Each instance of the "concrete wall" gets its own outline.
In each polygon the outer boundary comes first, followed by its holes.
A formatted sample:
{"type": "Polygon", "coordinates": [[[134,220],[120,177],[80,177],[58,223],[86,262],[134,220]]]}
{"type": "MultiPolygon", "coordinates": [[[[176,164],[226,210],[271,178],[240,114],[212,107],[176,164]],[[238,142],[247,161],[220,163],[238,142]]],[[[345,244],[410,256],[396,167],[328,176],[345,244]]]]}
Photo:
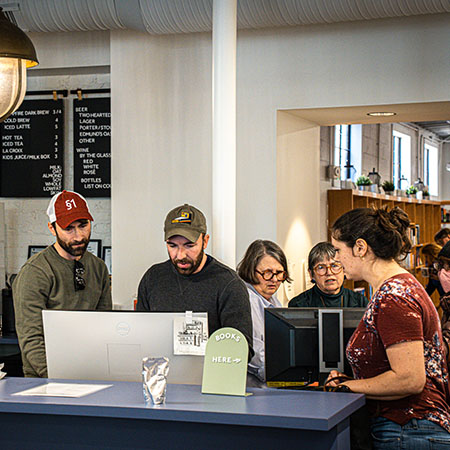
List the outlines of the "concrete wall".
{"type": "Polygon", "coordinates": [[[305,290],[309,281],[309,277],[305,276],[307,267],[307,255],[311,247],[319,241],[320,234],[319,214],[310,214],[319,206],[320,192],[320,181],[318,175],[320,164],[320,127],[315,124],[288,113],[280,111],[277,115],[277,179],[278,183],[277,192],[277,242],[283,249],[287,257],[290,275],[293,279],[293,283],[284,283],[278,295],[279,300],[285,303],[297,294],[305,290]]]}

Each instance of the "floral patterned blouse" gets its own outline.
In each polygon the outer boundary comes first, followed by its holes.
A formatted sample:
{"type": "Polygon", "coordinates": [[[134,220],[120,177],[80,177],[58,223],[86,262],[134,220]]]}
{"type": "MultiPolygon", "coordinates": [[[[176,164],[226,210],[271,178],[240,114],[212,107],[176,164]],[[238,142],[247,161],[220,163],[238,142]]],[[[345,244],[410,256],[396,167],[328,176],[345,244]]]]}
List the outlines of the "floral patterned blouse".
{"type": "Polygon", "coordinates": [[[400,274],[386,280],[373,296],[362,319],[347,345],[347,357],[356,379],[364,379],[374,377],[391,369],[386,352],[388,347],[397,343],[420,340],[424,342],[424,352],[426,375],[426,383],[423,391],[419,394],[392,401],[367,401],[373,414],[382,416],[403,426],[413,418],[429,420],[438,424],[450,433],[449,381],[439,318],[435,307],[421,284],[411,274],[400,274]]]}

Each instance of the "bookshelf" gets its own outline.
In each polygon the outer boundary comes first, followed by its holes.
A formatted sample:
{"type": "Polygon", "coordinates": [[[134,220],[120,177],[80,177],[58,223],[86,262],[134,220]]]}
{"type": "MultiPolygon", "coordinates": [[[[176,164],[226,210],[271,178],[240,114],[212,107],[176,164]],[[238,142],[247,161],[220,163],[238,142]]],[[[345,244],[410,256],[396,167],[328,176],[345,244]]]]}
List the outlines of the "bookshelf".
{"type": "MultiPolygon", "coordinates": [[[[434,235],[441,227],[442,205],[450,203],[437,201],[394,196],[350,189],[332,189],[327,191],[328,205],[328,237],[330,237],[330,229],[335,220],[347,211],[355,208],[366,207],[380,207],[387,206],[390,208],[397,206],[404,210],[408,215],[411,221],[410,230],[410,236],[414,244],[411,253],[405,260],[405,267],[425,286],[428,280],[422,275],[421,270],[423,266],[420,259],[420,250],[423,245],[433,241],[434,235]]],[[[346,279],[345,286],[351,289],[360,288],[364,288],[367,297],[371,290],[367,283],[363,282],[354,282],[346,279]]],[[[439,305],[439,297],[436,291],[432,297],[434,304],[439,305]]]]}
{"type": "Polygon", "coordinates": [[[441,201],[441,223],[442,227],[450,227],[450,200],[445,200],[447,201],[441,201]]]}

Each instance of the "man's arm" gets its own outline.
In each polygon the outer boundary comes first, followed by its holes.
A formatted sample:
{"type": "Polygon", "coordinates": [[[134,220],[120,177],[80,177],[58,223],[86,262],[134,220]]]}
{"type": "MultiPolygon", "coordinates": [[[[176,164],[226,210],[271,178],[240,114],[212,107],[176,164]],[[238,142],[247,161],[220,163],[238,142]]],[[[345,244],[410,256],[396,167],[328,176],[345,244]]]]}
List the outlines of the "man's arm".
{"type": "Polygon", "coordinates": [[[149,301],[147,287],[150,278],[149,271],[147,271],[142,278],[139,284],[138,291],[138,295],[136,307],[136,311],[150,311],[149,301]]]}
{"type": "Polygon", "coordinates": [[[47,377],[47,371],[45,347],[42,320],[42,310],[46,308],[48,298],[50,289],[50,280],[42,270],[26,264],[21,270],[13,285],[13,296],[15,312],[16,329],[23,358],[28,363],[39,377],[47,377]]]}
{"type": "Polygon", "coordinates": [[[99,310],[112,310],[112,305],[111,284],[109,275],[105,264],[103,264],[104,273],[103,274],[103,283],[101,295],[98,303],[96,309],[99,310]]]}
{"type": "Polygon", "coordinates": [[[235,278],[228,284],[220,296],[219,303],[219,318],[221,327],[231,327],[241,331],[247,340],[249,347],[249,361],[254,356],[253,343],[253,334],[251,310],[248,291],[241,279],[235,278]]]}

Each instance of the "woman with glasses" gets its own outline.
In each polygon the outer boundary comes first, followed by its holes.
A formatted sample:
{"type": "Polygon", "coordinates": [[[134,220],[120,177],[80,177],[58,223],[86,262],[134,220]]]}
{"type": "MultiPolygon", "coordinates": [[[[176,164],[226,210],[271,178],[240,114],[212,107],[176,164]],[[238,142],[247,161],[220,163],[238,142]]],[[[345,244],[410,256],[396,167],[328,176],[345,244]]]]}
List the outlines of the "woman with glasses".
{"type": "Polygon", "coordinates": [[[336,259],[342,263],[347,277],[354,280],[364,280],[371,284],[374,293],[360,322],[348,343],[346,351],[355,379],[334,381],[341,376],[337,371],[330,371],[329,385],[342,384],[354,392],[365,394],[372,414],[371,429],[374,450],[450,448],[450,405],[449,380],[439,317],[435,307],[422,285],[407,271],[399,263],[411,249],[409,234],[410,221],[406,213],[396,206],[390,211],[386,208],[379,209],[361,208],[349,211],[336,220],[332,228],[332,244],[337,249],[336,259]]]}
{"type": "Polygon", "coordinates": [[[291,282],[289,277],[286,256],[280,247],[274,242],[267,240],[255,240],[248,248],[243,258],[237,267],[238,274],[246,284],[249,294],[251,308],[253,328],[253,347],[255,354],[249,364],[248,371],[262,381],[265,381],[264,358],[264,309],[270,307],[282,307],[275,295],[281,284],[285,281],[291,282]]]}
{"type": "Polygon", "coordinates": [[[308,258],[308,271],[314,286],[310,289],[293,298],[289,303],[288,307],[365,307],[367,304],[367,299],[362,295],[349,289],[343,287],[344,279],[344,273],[343,268],[340,262],[335,260],[336,250],[329,242],[320,242],[313,247],[310,252],[308,258]]]}

